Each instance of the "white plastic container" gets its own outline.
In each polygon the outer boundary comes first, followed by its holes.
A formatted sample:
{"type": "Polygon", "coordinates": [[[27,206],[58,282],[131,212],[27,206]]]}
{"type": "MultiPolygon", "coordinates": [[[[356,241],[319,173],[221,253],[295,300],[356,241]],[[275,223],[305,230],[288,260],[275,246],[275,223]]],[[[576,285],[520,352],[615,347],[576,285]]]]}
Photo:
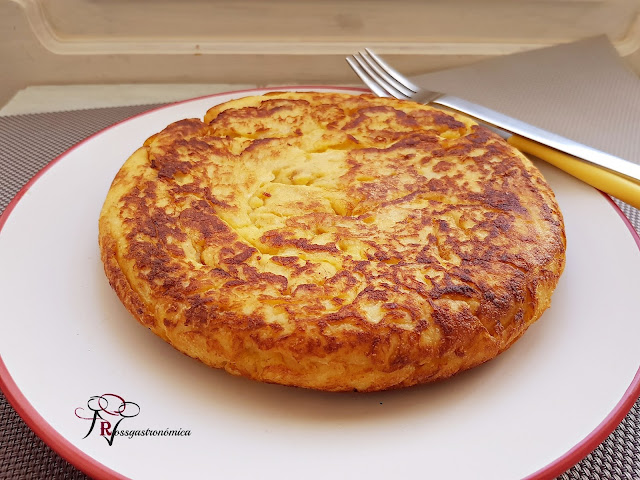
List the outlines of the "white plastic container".
{"type": "Polygon", "coordinates": [[[152,83],[247,84],[260,86],[270,84],[358,84],[357,80],[344,61],[345,56],[364,46],[369,46],[386,55],[406,73],[417,73],[461,65],[480,59],[605,34],[636,71],[640,72],[640,0],[396,0],[185,0],[181,1],[121,0],[0,0],[0,105],[4,104],[17,90],[35,85],[152,83]]]}

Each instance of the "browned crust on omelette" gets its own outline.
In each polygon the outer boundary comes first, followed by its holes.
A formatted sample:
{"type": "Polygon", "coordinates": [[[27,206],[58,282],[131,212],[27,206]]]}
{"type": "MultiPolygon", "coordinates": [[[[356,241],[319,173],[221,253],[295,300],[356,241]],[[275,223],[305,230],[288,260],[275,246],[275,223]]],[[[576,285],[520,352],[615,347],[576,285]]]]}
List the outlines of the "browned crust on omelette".
{"type": "Polygon", "coordinates": [[[370,391],[407,386],[445,378],[489,360],[508,348],[546,309],[564,266],[566,242],[561,214],[550,187],[529,160],[496,135],[468,119],[427,106],[390,99],[329,93],[279,93],[235,100],[209,109],[204,120],[180,120],[150,138],[124,165],[113,182],[101,214],[99,239],[106,275],[123,304],[144,325],[183,352],[214,367],[262,381],[333,391],[348,390],[370,391]]]}

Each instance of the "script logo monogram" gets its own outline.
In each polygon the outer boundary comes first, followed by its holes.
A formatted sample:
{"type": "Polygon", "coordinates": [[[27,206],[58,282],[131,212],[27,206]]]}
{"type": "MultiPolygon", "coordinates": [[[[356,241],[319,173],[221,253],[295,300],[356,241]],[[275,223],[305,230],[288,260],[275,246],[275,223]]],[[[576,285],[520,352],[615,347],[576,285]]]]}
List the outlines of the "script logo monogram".
{"type": "Polygon", "coordinates": [[[91,424],[87,433],[83,438],[87,438],[94,430],[99,431],[99,435],[105,439],[111,447],[117,430],[123,420],[137,416],[140,412],[140,408],[138,404],[124,400],[121,396],[109,393],[98,396],[92,396],[87,403],[87,410],[93,413],[86,412],[84,407],[79,407],[75,409],[75,416],[84,420],[90,420],[91,424]]]}

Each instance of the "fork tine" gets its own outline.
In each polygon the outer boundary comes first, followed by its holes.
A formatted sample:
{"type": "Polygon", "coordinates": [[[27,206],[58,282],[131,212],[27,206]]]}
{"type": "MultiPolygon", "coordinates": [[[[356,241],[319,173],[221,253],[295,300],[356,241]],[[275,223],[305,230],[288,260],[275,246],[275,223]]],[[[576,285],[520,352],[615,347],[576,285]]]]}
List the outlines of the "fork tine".
{"type": "Polygon", "coordinates": [[[375,82],[355,60],[353,56],[351,56],[346,58],[346,60],[354,71],[360,78],[371,90],[375,94],[380,97],[391,97],[391,95],[387,92],[375,82]]]}
{"type": "Polygon", "coordinates": [[[387,82],[370,67],[365,61],[360,58],[359,53],[351,56],[374,82],[380,87],[393,97],[401,99],[409,99],[409,97],[402,92],[398,90],[391,85],[387,82]]]}
{"type": "Polygon", "coordinates": [[[410,97],[417,92],[408,88],[404,84],[400,82],[388,73],[384,68],[380,66],[377,59],[372,57],[368,51],[362,52],[362,50],[359,54],[360,58],[366,62],[369,67],[370,67],[382,78],[390,85],[398,91],[403,93],[405,96],[410,97]]]}
{"type": "Polygon", "coordinates": [[[365,48],[365,51],[377,62],[381,69],[385,70],[387,74],[394,78],[397,81],[405,87],[415,92],[419,92],[420,88],[405,77],[396,70],[390,66],[380,57],[376,54],[369,48],[365,48]]]}

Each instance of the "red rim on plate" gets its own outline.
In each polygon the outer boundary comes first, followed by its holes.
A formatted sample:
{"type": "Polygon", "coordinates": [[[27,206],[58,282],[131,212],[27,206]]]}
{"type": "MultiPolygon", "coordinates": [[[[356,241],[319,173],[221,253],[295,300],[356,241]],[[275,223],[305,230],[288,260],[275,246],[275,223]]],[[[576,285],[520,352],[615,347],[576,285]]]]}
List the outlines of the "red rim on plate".
{"type": "MultiPolygon", "coordinates": [[[[69,442],[46,421],[31,404],[14,381],[0,354],[0,388],[12,406],[30,428],[48,445],[66,460],[95,479],[113,479],[126,480],[127,478],[102,464],[69,442]]],[[[640,367],[622,398],[602,422],[584,439],[557,459],[524,479],[533,480],[553,479],[579,462],[602,443],[615,429],[625,417],[640,395],[640,367]]],[[[0,218],[0,233],[15,206],[38,179],[45,174],[47,170],[77,148],[97,136],[125,122],[166,108],[200,99],[217,97],[241,93],[252,93],[259,94],[271,91],[308,89],[313,90],[337,90],[370,92],[362,88],[302,85],[228,91],[185,100],[155,108],[120,121],[86,138],[50,162],[25,184],[8,205],[0,218]]],[[[621,218],[631,234],[640,252],[640,237],[628,219],[614,201],[607,195],[602,193],[621,218]]]]}

